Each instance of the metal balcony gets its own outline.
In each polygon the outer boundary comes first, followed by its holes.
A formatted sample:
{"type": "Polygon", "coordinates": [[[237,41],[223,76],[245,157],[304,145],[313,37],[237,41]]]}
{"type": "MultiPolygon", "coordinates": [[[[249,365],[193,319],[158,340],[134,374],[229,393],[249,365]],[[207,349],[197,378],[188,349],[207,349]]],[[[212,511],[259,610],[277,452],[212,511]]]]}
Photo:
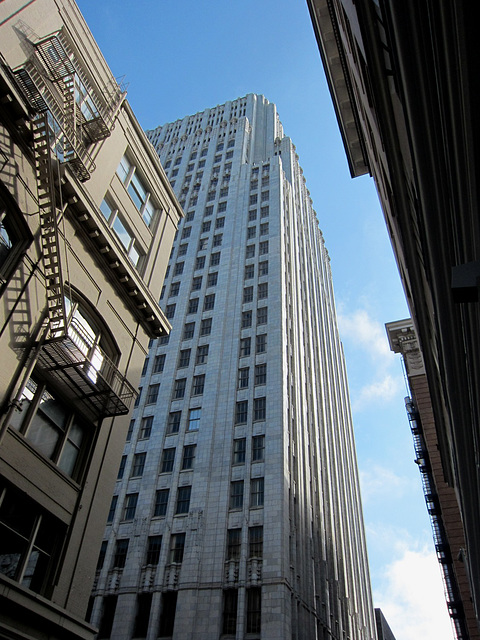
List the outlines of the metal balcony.
{"type": "Polygon", "coordinates": [[[119,371],[115,365],[75,318],[71,318],[65,338],[60,341],[47,342],[43,347],[38,360],[38,366],[49,373],[50,378],[55,382],[59,389],[79,410],[93,421],[106,417],[127,414],[137,393],[134,388],[119,371]]]}

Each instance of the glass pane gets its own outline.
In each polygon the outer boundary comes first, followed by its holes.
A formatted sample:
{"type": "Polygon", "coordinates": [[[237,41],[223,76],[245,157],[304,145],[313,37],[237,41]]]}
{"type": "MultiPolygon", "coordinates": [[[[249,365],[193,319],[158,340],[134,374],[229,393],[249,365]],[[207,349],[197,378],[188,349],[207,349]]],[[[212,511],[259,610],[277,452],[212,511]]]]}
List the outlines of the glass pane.
{"type": "Polygon", "coordinates": [[[100,206],[100,210],[108,222],[112,214],[113,209],[112,208],[104,198],[100,206]]]}
{"type": "Polygon", "coordinates": [[[118,237],[123,246],[128,250],[130,246],[132,238],[119,217],[117,216],[112,226],[118,237]]]}
{"type": "Polygon", "coordinates": [[[2,542],[2,551],[0,555],[0,573],[5,575],[12,579],[16,579],[21,559],[26,552],[28,545],[27,541],[4,526],[0,523],[0,538],[2,542]]]}
{"type": "Polygon", "coordinates": [[[153,220],[155,209],[150,199],[146,204],[143,212],[142,216],[147,226],[150,226],[153,220]]]}
{"type": "Polygon", "coordinates": [[[127,157],[125,156],[124,155],[117,169],[117,174],[122,181],[124,183],[126,179],[130,170],[131,165],[127,157]]]}
{"type": "Polygon", "coordinates": [[[136,174],[133,174],[132,178],[128,187],[128,191],[139,211],[146,199],[147,195],[146,191],[136,174]]]}

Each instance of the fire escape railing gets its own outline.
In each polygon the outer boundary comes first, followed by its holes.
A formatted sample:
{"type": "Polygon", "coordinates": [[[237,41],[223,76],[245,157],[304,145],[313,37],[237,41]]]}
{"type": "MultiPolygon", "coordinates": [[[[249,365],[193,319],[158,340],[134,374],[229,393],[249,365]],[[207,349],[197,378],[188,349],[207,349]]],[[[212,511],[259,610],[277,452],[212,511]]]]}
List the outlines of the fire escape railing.
{"type": "Polygon", "coordinates": [[[459,594],[459,590],[452,559],[451,551],[443,521],[440,504],[431,467],[429,456],[423,433],[420,417],[411,398],[406,398],[405,401],[407,413],[413,438],[416,461],[420,471],[425,500],[430,517],[437,559],[440,564],[448,611],[456,633],[457,640],[468,640],[469,636],[466,627],[463,605],[459,594]]]}

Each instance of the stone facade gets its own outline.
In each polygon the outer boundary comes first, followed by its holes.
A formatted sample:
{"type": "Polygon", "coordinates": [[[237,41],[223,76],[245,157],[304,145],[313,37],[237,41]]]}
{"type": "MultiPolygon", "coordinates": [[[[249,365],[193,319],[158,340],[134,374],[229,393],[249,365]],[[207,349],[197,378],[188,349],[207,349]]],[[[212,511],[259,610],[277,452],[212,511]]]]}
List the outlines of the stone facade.
{"type": "Polygon", "coordinates": [[[147,132],[186,213],[174,243],[161,300],[162,306],[173,327],[169,338],[154,340],[144,367],[140,397],[133,418],[117,483],[94,591],[93,622],[101,627],[99,637],[120,639],[171,637],[176,639],[245,638],[268,640],[326,638],[374,639],[375,633],[344,359],[337,328],[329,258],[293,143],[285,136],[275,107],[262,96],[252,94],[147,132]]]}

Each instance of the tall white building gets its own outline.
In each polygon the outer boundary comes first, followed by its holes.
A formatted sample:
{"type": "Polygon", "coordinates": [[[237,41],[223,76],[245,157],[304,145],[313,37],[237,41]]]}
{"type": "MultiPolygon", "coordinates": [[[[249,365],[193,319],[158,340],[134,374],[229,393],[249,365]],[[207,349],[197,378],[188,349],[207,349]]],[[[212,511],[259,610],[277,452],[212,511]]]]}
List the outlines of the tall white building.
{"type": "Polygon", "coordinates": [[[276,109],[263,96],[251,94],[148,132],[186,214],[174,243],[161,302],[173,328],[170,336],[153,342],[143,372],[141,396],[134,413],[105,534],[93,598],[92,621],[100,626],[99,638],[199,640],[230,638],[255,640],[375,639],[375,633],[345,365],[337,328],[329,258],[292,140],[285,136],[276,109]]]}

